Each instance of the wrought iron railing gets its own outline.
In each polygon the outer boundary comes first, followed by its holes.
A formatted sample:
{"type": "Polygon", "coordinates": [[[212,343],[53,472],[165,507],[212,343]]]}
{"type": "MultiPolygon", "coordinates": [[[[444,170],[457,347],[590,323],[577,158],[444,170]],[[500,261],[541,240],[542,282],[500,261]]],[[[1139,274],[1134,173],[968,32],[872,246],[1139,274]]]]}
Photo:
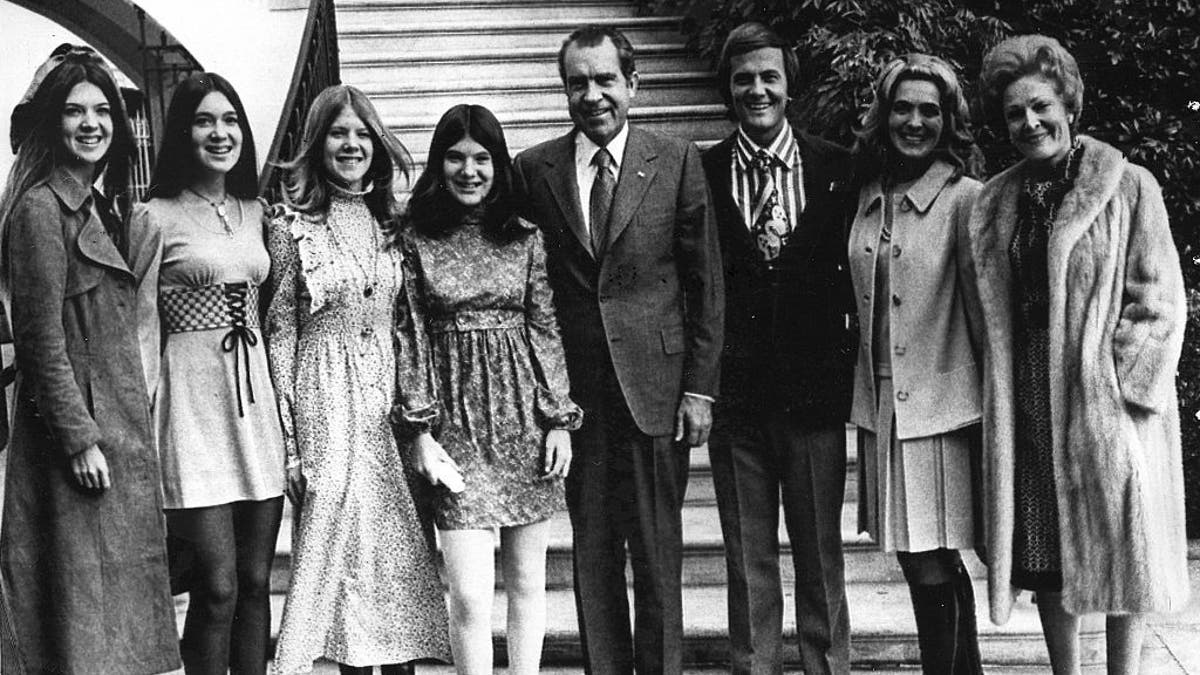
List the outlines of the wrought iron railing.
{"type": "Polygon", "coordinates": [[[318,93],[328,86],[340,83],[340,74],[334,0],[310,0],[307,21],[291,84],[270,151],[259,180],[259,192],[272,203],[280,201],[282,196],[281,175],[278,164],[293,158],[299,146],[305,119],[309,106],[318,93]]]}

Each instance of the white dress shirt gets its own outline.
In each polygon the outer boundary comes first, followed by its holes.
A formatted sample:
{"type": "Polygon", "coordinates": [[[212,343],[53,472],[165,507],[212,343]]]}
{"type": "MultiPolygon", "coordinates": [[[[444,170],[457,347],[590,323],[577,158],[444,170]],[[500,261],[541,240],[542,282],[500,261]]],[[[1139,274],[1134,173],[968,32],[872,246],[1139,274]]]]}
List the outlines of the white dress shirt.
{"type": "MultiPolygon", "coordinates": [[[[582,131],[575,133],[575,149],[574,156],[579,202],[587,231],[591,234],[590,211],[590,195],[598,170],[592,161],[595,154],[601,147],[595,143],[582,131]]],[[[614,185],[618,182],[629,131],[629,126],[627,122],[606,146],[613,159],[610,169],[613,173],[614,185]]]]}

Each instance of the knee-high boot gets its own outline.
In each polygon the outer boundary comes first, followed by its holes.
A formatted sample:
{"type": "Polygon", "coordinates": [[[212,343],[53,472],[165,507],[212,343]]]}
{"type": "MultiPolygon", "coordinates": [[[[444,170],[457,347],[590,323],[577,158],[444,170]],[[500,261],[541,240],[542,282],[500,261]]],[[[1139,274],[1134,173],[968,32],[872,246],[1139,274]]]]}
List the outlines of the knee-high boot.
{"type": "Polygon", "coordinates": [[[983,670],[979,645],[975,611],[976,607],[971,577],[964,566],[960,564],[955,574],[954,584],[958,607],[957,639],[954,675],[983,675],[983,670]]]}
{"type": "Polygon", "coordinates": [[[917,629],[923,675],[958,675],[955,666],[958,639],[959,617],[958,600],[954,581],[938,584],[909,586],[917,629]]]}

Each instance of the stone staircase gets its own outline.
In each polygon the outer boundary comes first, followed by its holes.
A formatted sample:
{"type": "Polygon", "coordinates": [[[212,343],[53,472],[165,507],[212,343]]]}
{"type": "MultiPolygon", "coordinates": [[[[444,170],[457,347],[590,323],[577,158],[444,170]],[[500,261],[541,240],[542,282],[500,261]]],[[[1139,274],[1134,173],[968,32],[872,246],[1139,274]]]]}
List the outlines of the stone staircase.
{"type": "Polygon", "coordinates": [[[337,11],[342,81],[362,88],[373,99],[387,125],[410,150],[419,169],[424,166],[434,125],[447,108],[458,103],[479,103],[491,109],[503,124],[511,154],[568,131],[571,126],[555,57],[563,38],[578,26],[591,22],[621,29],[635,46],[640,85],[629,118],[640,126],[694,140],[704,147],[724,137],[731,129],[707,63],[686,50],[677,17],[640,17],[633,2],[618,0],[462,0],[338,0],[337,11]]]}
{"type": "MultiPolygon", "coordinates": [[[[389,127],[413,154],[417,172],[424,168],[433,127],[448,106],[469,101],[490,107],[504,125],[512,154],[567,131],[570,125],[556,63],[557,49],[568,32],[585,23],[613,24],[627,34],[635,46],[641,85],[630,112],[632,123],[694,140],[703,149],[731,131],[709,64],[686,51],[676,18],[640,17],[631,0],[337,0],[342,80],[368,92],[389,127]]],[[[918,647],[907,589],[893,555],[883,553],[856,530],[857,467],[854,431],[848,428],[850,460],[842,522],[852,628],[852,659],[856,671],[919,673],[918,647]]],[[[707,449],[694,449],[684,514],[685,556],[684,566],[685,658],[689,673],[716,673],[728,660],[723,550],[707,449]]],[[[965,557],[976,579],[981,648],[989,673],[1049,672],[1035,608],[1026,599],[1019,602],[1008,625],[998,628],[989,622],[983,568],[970,552],[965,557]]],[[[544,652],[545,673],[577,673],[582,671],[572,589],[570,526],[565,513],[554,519],[548,562],[548,628],[544,652]]],[[[292,513],[287,507],[272,578],[273,634],[277,633],[290,573],[292,513]]],[[[781,566],[785,579],[785,632],[789,670],[799,669],[790,586],[793,574],[786,534],[781,527],[781,566]]],[[[1085,624],[1084,655],[1086,663],[1103,663],[1104,642],[1099,621],[1085,624]]],[[[503,663],[505,608],[502,575],[498,567],[494,621],[498,663],[503,663]]],[[[1165,656],[1144,672],[1185,673],[1165,656]]],[[[421,672],[451,673],[453,669],[430,666],[421,672]]],[[[179,598],[180,622],[187,598],[179,598]]],[[[326,664],[318,672],[337,672],[326,664]]]]}

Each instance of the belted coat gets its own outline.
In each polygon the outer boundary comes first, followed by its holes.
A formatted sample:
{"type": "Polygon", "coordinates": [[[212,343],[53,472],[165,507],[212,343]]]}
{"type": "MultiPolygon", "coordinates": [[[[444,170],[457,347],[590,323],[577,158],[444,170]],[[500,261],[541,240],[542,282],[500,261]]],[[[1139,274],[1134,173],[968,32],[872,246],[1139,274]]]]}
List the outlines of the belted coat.
{"type": "MultiPolygon", "coordinates": [[[[1058,504],[1065,609],[1073,613],[1134,614],[1171,611],[1186,605],[1188,590],[1181,451],[1175,375],[1182,344],[1186,313],[1183,280],[1160,188],[1148,171],[1127,161],[1117,149],[1082,135],[1083,152],[1077,179],[1060,206],[1048,242],[1050,296],[1049,348],[1053,462],[1058,504]]],[[[969,222],[970,257],[968,307],[975,325],[982,325],[985,537],[988,545],[990,616],[998,624],[1008,620],[1015,592],[1011,583],[1015,498],[1013,281],[1008,251],[1017,220],[1017,205],[1026,166],[1022,162],[988,181],[976,201],[969,222]]]]}
{"type": "Polygon", "coordinates": [[[157,315],[153,303],[159,253],[157,234],[134,226],[127,232],[128,254],[124,258],[106,232],[91,190],[59,168],[46,180],[30,188],[15,207],[5,239],[18,378],[0,536],[0,567],[8,590],[22,660],[30,672],[130,674],[158,673],[179,667],[174,609],[169,591],[159,471],[142,350],[156,340],[157,315]],[[70,457],[94,444],[102,450],[111,472],[112,487],[102,492],[79,488],[70,470],[70,457]]]}

